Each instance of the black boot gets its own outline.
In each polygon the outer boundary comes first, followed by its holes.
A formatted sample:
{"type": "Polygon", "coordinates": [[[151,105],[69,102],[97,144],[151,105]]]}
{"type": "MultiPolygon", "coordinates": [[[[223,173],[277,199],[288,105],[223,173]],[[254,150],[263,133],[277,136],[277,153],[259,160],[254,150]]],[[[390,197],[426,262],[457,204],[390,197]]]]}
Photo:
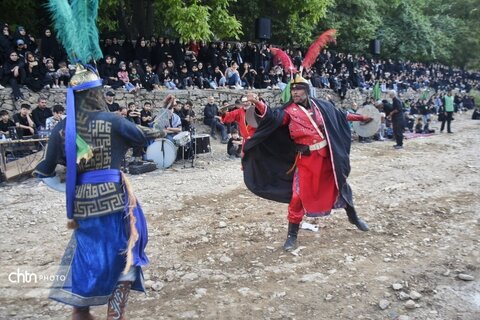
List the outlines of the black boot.
{"type": "Polygon", "coordinates": [[[368,231],[369,229],[367,223],[357,216],[355,208],[347,204],[347,206],[345,209],[350,223],[354,224],[359,230],[364,231],[368,231]]]}
{"type": "Polygon", "coordinates": [[[283,246],[284,250],[287,251],[292,251],[296,249],[297,248],[297,244],[296,242],[300,225],[298,224],[290,223],[289,221],[288,230],[288,234],[287,239],[283,246]]]}

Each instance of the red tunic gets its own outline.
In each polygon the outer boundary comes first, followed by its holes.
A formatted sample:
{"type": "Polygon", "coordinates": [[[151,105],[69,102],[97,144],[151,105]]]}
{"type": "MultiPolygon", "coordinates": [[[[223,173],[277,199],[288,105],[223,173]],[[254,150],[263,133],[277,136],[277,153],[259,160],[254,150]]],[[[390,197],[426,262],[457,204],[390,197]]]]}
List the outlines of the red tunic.
{"type": "Polygon", "coordinates": [[[256,129],[246,123],[246,115],[245,117],[246,112],[244,108],[240,108],[226,113],[222,116],[222,122],[225,123],[230,123],[237,122],[239,125],[239,130],[241,135],[244,139],[245,140],[249,139],[255,132],[256,129]]]}
{"type": "MultiPolygon", "coordinates": [[[[285,108],[285,113],[282,125],[288,125],[291,137],[295,143],[309,146],[314,145],[326,140],[327,144],[320,149],[311,151],[310,155],[299,155],[297,158],[292,188],[293,194],[288,210],[288,218],[291,223],[300,223],[304,215],[313,216],[323,216],[328,215],[333,208],[345,207],[345,201],[339,195],[332,156],[328,138],[328,133],[324,127],[322,114],[312,102],[312,109],[307,111],[315,122],[319,130],[317,130],[305,112],[297,105],[292,103],[291,105],[285,108]]],[[[362,115],[347,114],[348,121],[360,121],[364,119],[362,115]]]]}

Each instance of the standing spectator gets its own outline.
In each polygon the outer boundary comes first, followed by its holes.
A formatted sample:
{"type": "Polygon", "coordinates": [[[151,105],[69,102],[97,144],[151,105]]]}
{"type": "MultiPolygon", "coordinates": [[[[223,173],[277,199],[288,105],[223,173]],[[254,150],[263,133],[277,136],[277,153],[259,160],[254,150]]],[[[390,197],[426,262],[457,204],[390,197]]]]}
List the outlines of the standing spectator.
{"type": "Polygon", "coordinates": [[[150,50],[147,45],[145,40],[144,37],[140,37],[137,41],[135,49],[135,60],[142,62],[142,63],[146,61],[148,64],[150,61],[150,50]]]}
{"type": "Polygon", "coordinates": [[[50,131],[64,118],[65,108],[61,105],[58,104],[53,106],[53,116],[50,117],[46,119],[45,130],[50,131]]]}
{"type": "Polygon", "coordinates": [[[218,111],[218,106],[214,103],[214,99],[213,95],[208,97],[208,102],[204,109],[204,124],[205,124],[211,127],[210,135],[211,135],[213,139],[216,139],[216,131],[218,130],[221,132],[222,140],[221,142],[224,144],[228,143],[228,138],[226,126],[221,122],[221,117],[218,111]]]}
{"type": "Polygon", "coordinates": [[[453,133],[451,130],[451,122],[453,117],[454,107],[454,97],[452,93],[452,90],[449,90],[447,94],[445,95],[444,100],[444,106],[442,111],[441,112],[443,111],[443,118],[440,130],[441,134],[442,133],[445,127],[445,121],[447,124],[447,132],[449,133],[453,133]]]}
{"type": "Polygon", "coordinates": [[[2,31],[0,35],[0,65],[3,65],[7,56],[7,55],[13,48],[13,40],[11,36],[10,37],[10,33],[8,25],[4,24],[2,26],[2,31]]]}
{"type": "Polygon", "coordinates": [[[26,75],[25,73],[24,64],[21,60],[16,52],[12,50],[3,66],[3,80],[2,78],[3,83],[8,83],[12,89],[13,97],[15,101],[17,101],[24,98],[20,90],[20,86],[25,80],[26,75]]]}
{"type": "Polygon", "coordinates": [[[32,118],[35,124],[35,126],[41,130],[46,127],[46,122],[47,118],[54,116],[51,109],[46,107],[47,103],[47,99],[43,97],[39,97],[37,101],[37,106],[32,112],[32,118]]]}
{"type": "Polygon", "coordinates": [[[22,104],[20,110],[20,112],[14,115],[13,119],[18,130],[20,130],[19,135],[20,136],[26,136],[33,135],[35,132],[35,124],[31,118],[31,108],[29,104],[22,104]]]}
{"type": "Polygon", "coordinates": [[[113,91],[108,91],[105,95],[106,104],[109,111],[112,112],[118,112],[120,107],[118,103],[114,102],[115,94],[113,91]]]}
{"type": "Polygon", "coordinates": [[[41,40],[40,47],[40,52],[42,57],[45,58],[49,58],[53,60],[54,62],[59,61],[62,59],[61,48],[55,36],[52,35],[51,29],[46,28],[44,32],[44,35],[41,40]]]}
{"type": "Polygon", "coordinates": [[[389,117],[392,122],[393,131],[396,142],[394,146],[395,149],[403,149],[403,142],[404,120],[404,115],[402,102],[399,100],[395,91],[391,90],[389,93],[389,96],[392,100],[392,110],[389,115],[389,117]]]}

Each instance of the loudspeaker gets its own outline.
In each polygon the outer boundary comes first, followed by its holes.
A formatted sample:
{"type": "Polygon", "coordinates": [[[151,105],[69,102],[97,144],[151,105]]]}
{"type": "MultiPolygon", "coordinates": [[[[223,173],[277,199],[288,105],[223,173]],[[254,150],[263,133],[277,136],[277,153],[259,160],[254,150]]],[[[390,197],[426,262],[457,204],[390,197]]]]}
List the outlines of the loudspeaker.
{"type": "Polygon", "coordinates": [[[380,55],[381,53],[381,41],[377,39],[373,39],[371,44],[372,54],[375,55],[380,55]]]}
{"type": "Polygon", "coordinates": [[[269,18],[257,18],[255,22],[256,39],[265,40],[270,40],[271,36],[271,19],[269,18]]]}

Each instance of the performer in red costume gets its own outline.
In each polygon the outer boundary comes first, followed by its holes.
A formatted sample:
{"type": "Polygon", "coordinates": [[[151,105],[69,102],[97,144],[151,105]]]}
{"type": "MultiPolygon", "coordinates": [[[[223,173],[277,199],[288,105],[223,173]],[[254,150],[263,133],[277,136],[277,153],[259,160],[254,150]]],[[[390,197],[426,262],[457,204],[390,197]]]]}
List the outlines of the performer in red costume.
{"type": "Polygon", "coordinates": [[[299,227],[304,215],[316,217],[328,215],[333,208],[345,208],[350,222],[363,231],[368,231],[368,225],[357,216],[353,203],[352,192],[346,180],[350,171],[349,155],[351,140],[351,134],[348,121],[370,121],[370,118],[362,115],[348,114],[338,109],[330,102],[309,97],[309,83],[298,75],[291,84],[291,100],[282,107],[272,110],[250,95],[248,100],[255,104],[257,113],[261,120],[256,132],[246,143],[244,147],[245,154],[242,162],[244,170],[244,179],[248,188],[257,195],[271,200],[288,203],[288,237],[283,247],[287,251],[295,250],[299,227]]]}
{"type": "Polygon", "coordinates": [[[257,125],[257,117],[255,113],[255,108],[250,101],[252,100],[259,101],[259,99],[257,95],[253,93],[248,93],[246,97],[242,98],[242,102],[237,109],[230,111],[222,113],[221,117],[223,123],[231,123],[236,122],[238,123],[240,135],[243,137],[244,141],[248,140],[255,132],[257,125]]]}

